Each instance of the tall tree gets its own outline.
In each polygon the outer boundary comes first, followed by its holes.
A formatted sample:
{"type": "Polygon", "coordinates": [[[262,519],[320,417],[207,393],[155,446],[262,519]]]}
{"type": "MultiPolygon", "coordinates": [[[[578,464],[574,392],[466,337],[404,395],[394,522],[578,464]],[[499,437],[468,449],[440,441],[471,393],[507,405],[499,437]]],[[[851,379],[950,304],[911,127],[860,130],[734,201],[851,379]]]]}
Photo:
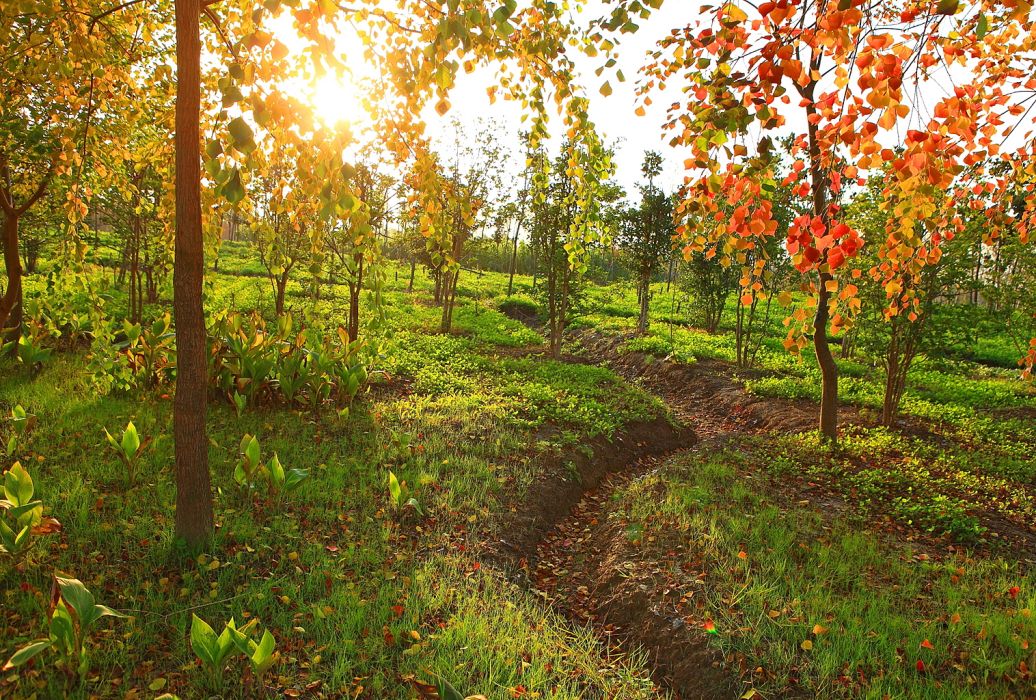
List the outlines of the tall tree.
{"type": "Polygon", "coordinates": [[[198,545],[209,537],[214,524],[206,433],[207,373],[207,341],[203,305],[204,249],[201,195],[201,39],[200,34],[201,0],[175,0],[177,87],[175,105],[175,159],[176,227],[174,255],[173,300],[177,347],[177,379],[173,415],[176,485],[175,533],[191,545],[198,545]]]}
{"type": "MultiPolygon", "coordinates": [[[[895,289],[899,268],[921,266],[938,251],[942,238],[919,239],[915,223],[925,220],[936,230],[952,227],[952,213],[942,209],[943,194],[970,158],[984,150],[982,128],[1000,97],[986,91],[980,77],[963,89],[943,91],[937,81],[947,72],[944,56],[962,57],[977,35],[971,19],[952,18],[960,5],[955,1],[917,5],[908,1],[874,4],[859,0],[769,0],[755,8],[729,2],[707,10],[696,24],[676,30],[664,39],[643,72],[642,93],[647,99],[659,86],[683,83],[688,98],[671,109],[667,127],[673,131],[675,144],[690,148],[688,185],[681,209],[716,214],[726,205],[734,209],[730,218],[717,216],[705,232],[683,231],[693,248],[716,250],[721,258],[744,267],[750,250],[778,231],[766,194],[774,185],[774,159],[769,147],[771,136],[791,127],[800,134],[791,143],[795,164],[787,181],[810,205],[810,212],[794,219],[785,244],[801,277],[812,311],[797,310],[786,346],[797,352],[811,339],[823,379],[819,427],[827,438],[837,438],[838,370],[827,336],[846,324],[845,309],[853,310],[854,286],[841,286],[833,274],[857,253],[864,242],[845,222],[839,200],[845,183],[857,180],[865,171],[887,165],[892,175],[882,198],[896,214],[896,226],[887,232],[885,265],[881,270],[893,305],[913,304],[913,291],[895,289]],[[886,145],[909,122],[911,126],[899,150],[886,145]]],[[[630,13],[646,8],[639,2],[621,2],[601,28],[621,31],[633,26],[630,13]]],[[[750,287],[757,282],[750,268],[741,280],[750,287]]]]}
{"type": "Polygon", "coordinates": [[[619,231],[618,242],[625,250],[636,278],[639,307],[637,334],[645,334],[648,328],[651,293],[651,282],[662,262],[672,250],[675,227],[673,220],[673,200],[655,184],[655,179],[661,172],[663,160],[659,152],[647,151],[644,156],[641,170],[647,181],[640,188],[641,200],[638,206],[626,210],[619,231]]]}

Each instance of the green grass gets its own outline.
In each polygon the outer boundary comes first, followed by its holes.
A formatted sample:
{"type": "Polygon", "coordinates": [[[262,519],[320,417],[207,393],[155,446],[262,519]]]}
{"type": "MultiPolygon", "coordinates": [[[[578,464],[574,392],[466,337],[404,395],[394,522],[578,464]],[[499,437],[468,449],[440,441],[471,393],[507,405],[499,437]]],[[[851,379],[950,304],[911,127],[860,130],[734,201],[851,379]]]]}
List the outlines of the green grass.
{"type": "MultiPolygon", "coordinates": [[[[498,354],[507,349],[540,344],[540,335],[500,313],[487,290],[500,290],[502,276],[485,281],[471,275],[472,293],[461,294],[453,335],[436,335],[439,309],[425,305],[427,281],[412,295],[392,280],[386,293],[389,319],[386,352],[380,366],[394,381],[361,396],[348,417],[260,407],[238,418],[229,404],[211,403],[208,424],[218,532],[208,552],[186,562],[172,539],[173,488],[169,388],[100,397],[91,389],[84,355],[62,352],[36,377],[4,360],[0,365],[0,391],[5,409],[19,403],[40,420],[16,455],[30,471],[47,513],[62,522],[62,534],[44,537],[20,568],[1,571],[4,653],[42,630],[52,571],[79,576],[102,602],[135,615],[133,621],[104,623],[90,644],[93,671],[78,687],[46,663],[2,676],[0,694],[55,696],[121,696],[132,689],[147,696],[154,681],[185,698],[209,693],[186,639],[192,611],[219,629],[229,617],[255,619],[274,634],[282,659],[267,682],[280,691],[316,684],[327,696],[352,695],[362,686],[366,697],[411,698],[406,679],[438,672],[465,692],[501,697],[520,687],[549,698],[637,698],[651,695],[643,658],[607,657],[590,632],[574,627],[481,562],[481,547],[505,521],[506,509],[537,476],[541,451],[573,447],[596,435],[612,435],[625,421],[662,415],[660,403],[601,369],[498,354]],[[248,498],[231,478],[242,434],[258,435],[266,458],[276,451],[285,468],[308,467],[313,476],[281,504],[248,498]],[[121,468],[105,446],[103,429],[120,430],[131,418],[142,435],[156,437],[143,459],[136,488],[127,488],[121,468]],[[429,518],[395,509],[386,489],[390,469],[429,518]],[[558,429],[550,445],[534,438],[539,426],[558,429]]],[[[272,296],[263,278],[221,272],[207,289],[208,308],[262,309],[268,314],[272,296]]],[[[249,697],[259,691],[231,670],[223,695],[249,697]]],[[[342,305],[340,287],[319,303],[332,320],[342,305]]]]}
{"type": "MultiPolygon", "coordinates": [[[[29,697],[157,695],[254,697],[260,691],[236,662],[223,690],[207,688],[186,637],[192,611],[219,628],[227,619],[256,619],[276,637],[281,660],[265,681],[276,692],[309,690],[332,697],[412,698],[409,680],[439,673],[464,693],[494,698],[654,698],[649,660],[638,654],[610,656],[589,629],[575,626],[495,569],[484,548],[508,527],[510,510],[549,463],[631,422],[665,417],[662,403],[603,368],[547,359],[542,353],[543,336],[501,310],[543,315],[531,278],[516,276],[514,294],[507,296],[507,274],[463,272],[451,334],[439,334],[441,310],[430,303],[431,281],[421,270],[407,292],[408,267],[391,263],[384,278],[384,320],[371,329],[381,349],[369,391],[362,392],[347,417],[263,405],[240,416],[224,401],[212,400],[207,424],[218,530],[208,552],[187,558],[172,539],[173,481],[170,386],[100,397],[90,383],[91,364],[85,350],[57,352],[38,375],[0,359],[0,411],[19,403],[40,420],[15,455],[30,471],[48,513],[62,522],[62,533],[45,537],[17,569],[0,559],[0,654],[43,632],[53,571],[79,576],[103,603],[135,614],[133,621],[104,621],[91,641],[92,673],[77,687],[46,662],[0,676],[0,696],[29,697]],[[242,434],[258,435],[266,459],[276,451],[285,468],[308,468],[313,476],[281,503],[247,496],[231,478],[242,434]],[[103,429],[120,431],[130,419],[153,443],[144,455],[136,487],[127,487],[121,466],[105,446],[103,429]],[[394,505],[387,490],[390,471],[419,508],[394,505]]],[[[991,331],[969,352],[920,359],[910,376],[902,411],[932,429],[932,436],[863,429],[851,431],[835,454],[810,435],[763,438],[745,445],[747,455],[686,456],[618,493],[617,502],[634,540],[667,542],[683,553],[672,573],[692,563],[706,568],[687,620],[717,624],[716,643],[746,670],[743,681],[775,696],[794,688],[819,696],[998,697],[1021,694],[1022,642],[1033,643],[1034,581],[984,527],[989,514],[1022,528],[1036,519],[1036,391],[1003,366],[1005,338],[991,331]],[[805,479],[846,504],[834,511],[787,495],[805,479]],[[905,539],[956,549],[925,561],[905,539]]],[[[621,349],[687,362],[735,359],[731,305],[716,335],[692,327],[693,302],[654,285],[649,334],[624,341],[621,349]]],[[[205,309],[273,312],[273,291],[250,244],[225,242],[205,287],[205,309]]],[[[787,355],[778,313],[759,352],[760,370],[744,386],[758,395],[815,400],[819,381],[814,359],[787,355]]],[[[629,283],[588,287],[574,325],[604,333],[629,334],[636,323],[636,295],[629,283]]],[[[322,282],[318,302],[301,271],[289,284],[286,304],[299,322],[336,326],[348,312],[344,285],[322,282]]],[[[842,399],[868,411],[880,406],[881,376],[873,359],[840,362],[842,399]]],[[[90,296],[44,276],[55,267],[48,260],[26,288],[68,313],[88,308],[90,296]]],[[[110,315],[124,314],[127,296],[108,268],[91,277],[110,315]]],[[[172,294],[167,280],[146,318],[165,314],[172,294]]],[[[373,319],[370,298],[363,297],[362,318],[373,319]]]]}
{"type": "Polygon", "coordinates": [[[793,687],[810,696],[945,698],[1023,696],[1033,688],[1023,672],[1036,638],[1036,576],[1011,558],[973,557],[960,553],[934,559],[908,544],[894,542],[860,527],[857,520],[829,511],[823,516],[810,506],[785,497],[788,491],[754,466],[766,463],[767,452],[754,450],[747,455],[729,452],[705,456],[690,453],[623,490],[616,498],[621,516],[666,546],[680,549],[670,571],[679,592],[692,594],[680,611],[687,622],[702,627],[710,620],[718,631],[709,641],[743,663],[742,685],[778,695],[793,687]],[[680,562],[694,562],[689,572],[681,569],[680,562]]]}

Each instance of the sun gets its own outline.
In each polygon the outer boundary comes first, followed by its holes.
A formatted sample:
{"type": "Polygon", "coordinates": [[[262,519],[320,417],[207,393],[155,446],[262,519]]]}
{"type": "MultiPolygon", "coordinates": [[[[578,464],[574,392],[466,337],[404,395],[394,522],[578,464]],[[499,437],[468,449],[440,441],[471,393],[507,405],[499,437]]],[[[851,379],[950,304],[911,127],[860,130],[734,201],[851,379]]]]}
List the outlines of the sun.
{"type": "Polygon", "coordinates": [[[327,126],[332,127],[344,126],[354,128],[370,120],[365,108],[362,91],[346,76],[330,73],[314,81],[309,98],[315,117],[327,126]]]}

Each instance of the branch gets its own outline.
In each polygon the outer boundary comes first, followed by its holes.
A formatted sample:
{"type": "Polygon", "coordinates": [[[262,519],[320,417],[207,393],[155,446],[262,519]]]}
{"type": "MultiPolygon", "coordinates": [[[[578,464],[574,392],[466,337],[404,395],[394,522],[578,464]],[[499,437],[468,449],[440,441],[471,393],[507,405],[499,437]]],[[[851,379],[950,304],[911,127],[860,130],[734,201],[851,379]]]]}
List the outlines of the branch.
{"type": "Polygon", "coordinates": [[[98,22],[110,15],[127,8],[145,1],[146,0],[127,0],[126,2],[109,9],[97,15],[92,16],[88,28],[88,34],[92,33],[95,26],[98,22]]]}

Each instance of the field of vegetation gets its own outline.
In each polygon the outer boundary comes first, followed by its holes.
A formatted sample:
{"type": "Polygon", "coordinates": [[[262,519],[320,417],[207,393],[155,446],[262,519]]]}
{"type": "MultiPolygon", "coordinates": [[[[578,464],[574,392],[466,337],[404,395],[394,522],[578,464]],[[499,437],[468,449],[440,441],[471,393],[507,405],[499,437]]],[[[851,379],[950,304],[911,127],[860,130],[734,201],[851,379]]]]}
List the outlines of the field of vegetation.
{"type": "Polygon", "coordinates": [[[726,0],[718,5],[657,0],[2,0],[0,21],[0,698],[467,700],[731,700],[819,698],[1036,700],[1036,13],[1030,0],[726,0]]]}
{"type": "MultiPolygon", "coordinates": [[[[650,333],[633,335],[637,302],[626,282],[593,287],[558,360],[545,353],[532,278],[519,275],[509,297],[506,274],[465,272],[451,334],[440,334],[429,277],[419,271],[409,292],[406,266],[391,266],[382,291],[386,319],[370,378],[341,411],[307,405],[307,378],[294,401],[285,401],[284,366],[274,366],[240,408],[229,391],[219,392],[209,411],[209,455],[216,498],[216,534],[203,552],[189,552],[171,536],[173,502],[170,387],[163,381],[100,395],[93,385],[98,358],[78,348],[48,347],[36,366],[5,359],[0,383],[8,458],[22,465],[6,474],[7,497],[41,503],[44,525],[3,572],[3,635],[9,651],[47,634],[53,571],[78,579],[96,601],[120,613],[79,632],[84,660],[49,652],[3,676],[4,694],[123,696],[279,693],[290,696],[409,697],[442,679],[463,693],[500,697],[652,697],[666,689],[695,688],[696,664],[708,653],[712,697],[745,692],[954,697],[1027,695],[1036,633],[1033,553],[1036,542],[1036,391],[1015,372],[972,359],[924,358],[910,375],[900,428],[879,427],[880,372],[863,362],[845,364],[851,417],[834,452],[813,432],[811,363],[789,360],[778,347],[763,349],[757,370],[737,371],[729,328],[713,334],[693,327],[687,296],[657,283],[650,333]],[[233,621],[257,641],[271,632],[273,663],[209,660],[204,645],[233,621]],[[693,372],[702,365],[730,380],[701,408],[693,372]],[[762,431],[768,414],[803,412],[798,431],[762,431]],[[286,476],[278,486],[268,477],[273,461],[286,476]],[[85,663],[80,684],[72,684],[75,663],[85,663]],[[609,482],[598,461],[624,477],[609,482]],[[585,515],[586,495],[601,502],[585,515]],[[555,550],[561,532],[566,562],[555,550]]],[[[250,269],[251,246],[227,243],[205,303],[211,315],[237,308],[246,349],[276,335],[269,284],[250,269]]],[[[345,285],[327,285],[319,303],[329,316],[348,301],[345,285]]],[[[311,302],[301,279],[287,289],[288,313],[311,302]]],[[[145,307],[144,333],[165,314],[162,301],[145,307]]],[[[33,299],[49,278],[44,268],[28,289],[33,299]]]]}

